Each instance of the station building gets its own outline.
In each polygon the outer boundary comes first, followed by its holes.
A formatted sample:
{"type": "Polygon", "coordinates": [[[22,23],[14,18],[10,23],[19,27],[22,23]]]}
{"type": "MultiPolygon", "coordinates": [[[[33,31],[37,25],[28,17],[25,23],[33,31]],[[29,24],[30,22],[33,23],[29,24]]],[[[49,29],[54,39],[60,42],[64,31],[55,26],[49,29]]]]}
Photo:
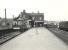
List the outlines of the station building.
{"type": "Polygon", "coordinates": [[[20,13],[18,17],[14,18],[14,20],[13,25],[18,26],[23,26],[26,27],[24,26],[29,27],[42,27],[44,22],[44,13],[39,13],[41,12],[35,13],[27,13],[24,9],[23,12],[20,13]]]}

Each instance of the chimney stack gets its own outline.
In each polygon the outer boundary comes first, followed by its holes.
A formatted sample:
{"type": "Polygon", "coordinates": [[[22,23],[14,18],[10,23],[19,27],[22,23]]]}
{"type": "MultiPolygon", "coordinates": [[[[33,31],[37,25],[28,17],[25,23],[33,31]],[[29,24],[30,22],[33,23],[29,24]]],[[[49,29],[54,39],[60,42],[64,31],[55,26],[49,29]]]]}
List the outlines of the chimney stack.
{"type": "Polygon", "coordinates": [[[5,25],[6,23],[6,7],[5,9],[5,25]]]}
{"type": "Polygon", "coordinates": [[[13,18],[14,20],[14,16],[13,14],[13,18]]]}

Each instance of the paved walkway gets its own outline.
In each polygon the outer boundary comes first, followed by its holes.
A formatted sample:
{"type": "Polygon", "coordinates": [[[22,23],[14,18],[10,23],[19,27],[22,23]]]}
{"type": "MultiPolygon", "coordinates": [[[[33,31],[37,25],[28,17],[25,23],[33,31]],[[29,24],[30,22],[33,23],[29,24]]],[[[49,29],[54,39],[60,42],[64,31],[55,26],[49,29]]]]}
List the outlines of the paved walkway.
{"type": "Polygon", "coordinates": [[[62,42],[62,40],[61,40],[57,37],[54,35],[49,31],[45,28],[41,28],[43,27],[39,28],[35,28],[31,29],[26,32],[23,33],[25,34],[22,34],[7,42],[0,46],[0,50],[68,50],[68,46],[64,44],[66,43],[62,42]]]}

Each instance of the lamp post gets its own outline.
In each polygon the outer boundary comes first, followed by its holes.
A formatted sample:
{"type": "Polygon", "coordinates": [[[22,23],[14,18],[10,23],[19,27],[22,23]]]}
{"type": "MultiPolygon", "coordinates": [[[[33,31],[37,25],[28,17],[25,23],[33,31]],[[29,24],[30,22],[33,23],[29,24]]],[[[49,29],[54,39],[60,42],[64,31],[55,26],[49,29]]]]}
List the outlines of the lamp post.
{"type": "MultiPolygon", "coordinates": [[[[38,35],[37,27],[36,28],[36,35],[38,35]]],[[[37,26],[37,22],[36,25],[37,26]]]]}

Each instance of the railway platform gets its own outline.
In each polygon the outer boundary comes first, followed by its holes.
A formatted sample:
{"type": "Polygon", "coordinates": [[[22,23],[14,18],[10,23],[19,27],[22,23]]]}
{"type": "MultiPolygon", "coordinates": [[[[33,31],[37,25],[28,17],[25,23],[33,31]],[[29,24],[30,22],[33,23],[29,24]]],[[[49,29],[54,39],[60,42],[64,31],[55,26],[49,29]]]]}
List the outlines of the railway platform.
{"type": "Polygon", "coordinates": [[[33,28],[29,30],[18,36],[7,42],[0,46],[0,50],[68,50],[68,46],[60,39],[47,29],[42,27],[38,28],[33,28]]]}

